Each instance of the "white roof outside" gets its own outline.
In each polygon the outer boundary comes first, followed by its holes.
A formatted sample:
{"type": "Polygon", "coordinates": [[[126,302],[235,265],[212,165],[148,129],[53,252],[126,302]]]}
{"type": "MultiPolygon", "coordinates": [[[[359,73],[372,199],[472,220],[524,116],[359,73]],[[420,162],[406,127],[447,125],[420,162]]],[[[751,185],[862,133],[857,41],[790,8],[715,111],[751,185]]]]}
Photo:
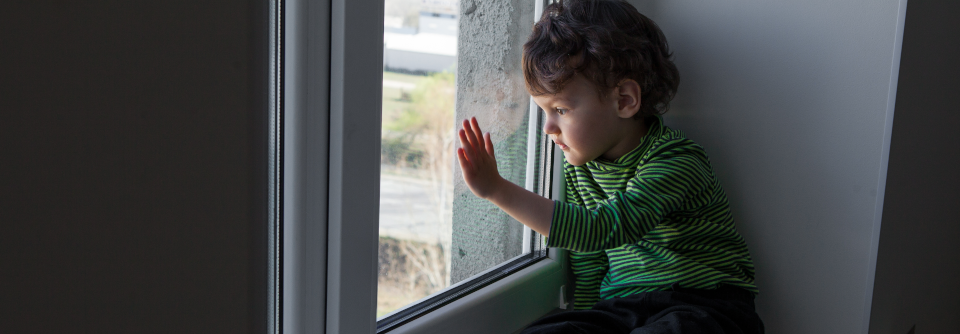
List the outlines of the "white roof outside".
{"type": "Polygon", "coordinates": [[[389,32],[384,32],[384,48],[389,49],[424,53],[451,56],[457,56],[457,37],[455,36],[431,33],[407,34],[401,34],[389,32]]]}

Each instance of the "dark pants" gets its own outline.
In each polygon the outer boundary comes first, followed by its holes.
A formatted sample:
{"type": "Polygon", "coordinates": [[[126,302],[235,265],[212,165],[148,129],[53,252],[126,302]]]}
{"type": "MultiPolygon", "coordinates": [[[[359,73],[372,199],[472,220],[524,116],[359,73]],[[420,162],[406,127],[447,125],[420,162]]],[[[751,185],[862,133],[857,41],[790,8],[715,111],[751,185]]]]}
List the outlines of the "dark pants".
{"type": "Polygon", "coordinates": [[[647,292],[631,296],[599,301],[592,309],[563,312],[539,319],[524,330],[521,334],[572,333],[611,334],[615,333],[632,334],[688,333],[731,333],[760,334],[764,333],[764,327],[754,308],[753,295],[747,291],[739,288],[722,285],[718,290],[706,290],[677,288],[666,291],[647,292]]]}

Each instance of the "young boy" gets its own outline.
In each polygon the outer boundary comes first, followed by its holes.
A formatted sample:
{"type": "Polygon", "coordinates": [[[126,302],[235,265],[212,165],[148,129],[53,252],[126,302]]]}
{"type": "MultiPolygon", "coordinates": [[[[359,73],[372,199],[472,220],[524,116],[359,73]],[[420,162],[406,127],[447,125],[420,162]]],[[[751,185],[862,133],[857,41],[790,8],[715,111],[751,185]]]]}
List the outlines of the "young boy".
{"type": "Polygon", "coordinates": [[[529,93],[546,114],[544,130],[564,153],[567,203],[548,200],[507,181],[499,176],[489,133],[483,134],[475,118],[464,122],[457,156],[466,182],[474,194],[492,202],[525,225],[548,237],[547,246],[569,249],[575,281],[575,310],[548,316],[529,326],[524,333],[763,333],[763,326],[754,309],[754,268],[743,238],[737,232],[726,198],[702,148],[679,132],[663,125],[659,115],[666,111],[679,83],[679,74],[671,59],[666,40],[657,25],[624,1],[572,0],[548,5],[523,49],[523,68],[529,93]]]}

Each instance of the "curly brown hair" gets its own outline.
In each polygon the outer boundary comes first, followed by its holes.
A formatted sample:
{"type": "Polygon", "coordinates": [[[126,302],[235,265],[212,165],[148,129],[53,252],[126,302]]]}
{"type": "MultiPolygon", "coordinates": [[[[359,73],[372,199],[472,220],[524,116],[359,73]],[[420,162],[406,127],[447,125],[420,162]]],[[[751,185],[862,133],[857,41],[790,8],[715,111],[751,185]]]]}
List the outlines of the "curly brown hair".
{"type": "Polygon", "coordinates": [[[523,49],[523,68],[527,89],[533,95],[556,94],[579,72],[597,87],[599,96],[603,96],[625,79],[632,79],[641,86],[641,108],[635,118],[662,114],[667,111],[679,85],[679,73],[672,60],[666,39],[659,27],[652,20],[641,14],[630,4],[622,0],[567,0],[552,4],[545,8],[523,49]]]}

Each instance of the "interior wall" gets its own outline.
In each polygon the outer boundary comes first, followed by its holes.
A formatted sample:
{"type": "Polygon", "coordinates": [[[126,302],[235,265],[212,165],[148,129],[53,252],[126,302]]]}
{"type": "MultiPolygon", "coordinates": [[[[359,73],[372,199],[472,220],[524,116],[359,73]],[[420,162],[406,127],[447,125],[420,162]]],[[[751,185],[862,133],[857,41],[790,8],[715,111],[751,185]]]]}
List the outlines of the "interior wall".
{"type": "Polygon", "coordinates": [[[915,324],[917,333],[951,333],[960,327],[960,241],[960,143],[956,133],[960,126],[960,26],[955,15],[960,12],[960,3],[947,1],[911,1],[907,9],[889,164],[870,328],[871,333],[906,334],[915,324]]]}
{"type": "Polygon", "coordinates": [[[633,0],[629,1],[660,25],[672,47],[681,78],[679,91],[665,119],[667,125],[682,130],[706,149],[716,172],[731,201],[738,228],[747,241],[756,266],[756,281],[761,293],[755,303],[769,333],[865,333],[868,318],[872,286],[878,206],[883,203],[885,140],[888,136],[891,90],[895,93],[898,31],[900,0],[831,1],[827,0],[795,1],[695,1],[633,0]]]}
{"type": "Polygon", "coordinates": [[[228,333],[265,332],[266,326],[266,215],[267,71],[267,1],[173,1],[24,1],[5,3],[0,11],[0,225],[0,253],[4,262],[0,275],[0,328],[9,333],[228,333]]]}

